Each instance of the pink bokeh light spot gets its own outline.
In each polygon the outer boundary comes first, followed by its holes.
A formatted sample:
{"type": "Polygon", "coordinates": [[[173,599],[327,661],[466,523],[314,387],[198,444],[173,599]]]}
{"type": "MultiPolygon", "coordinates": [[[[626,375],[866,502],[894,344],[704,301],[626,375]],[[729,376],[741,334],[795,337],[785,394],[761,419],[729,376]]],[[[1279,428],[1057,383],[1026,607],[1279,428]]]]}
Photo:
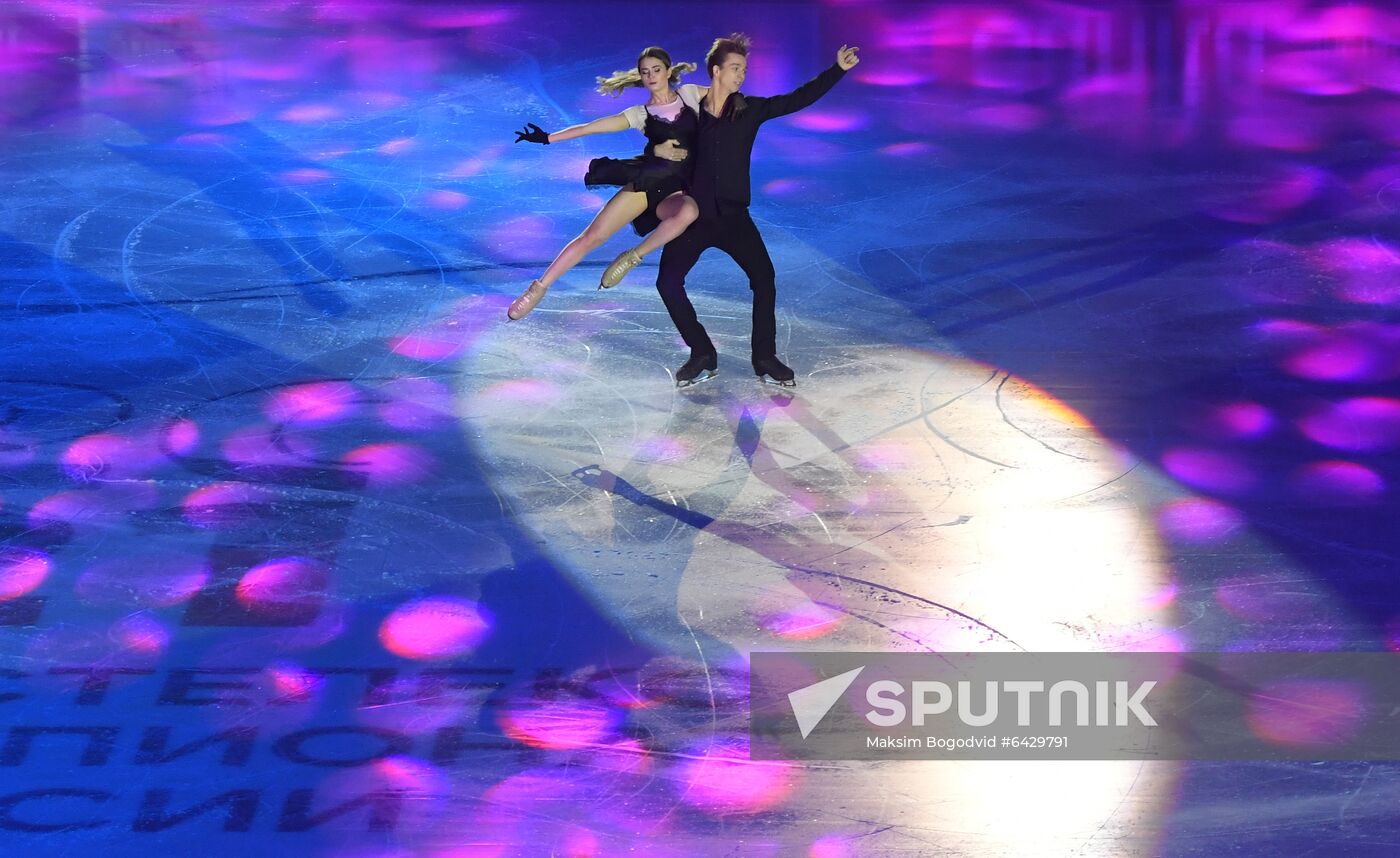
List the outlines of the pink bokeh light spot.
{"type": "Polygon", "coordinates": [[[142,612],[123,617],[114,624],[111,631],[111,637],[127,651],[148,655],[156,655],[164,653],[168,648],[171,637],[168,627],[157,618],[148,613],[142,612]]]}
{"type": "Polygon", "coordinates": [[[919,158],[930,157],[938,151],[928,143],[916,141],[907,141],[884,146],[879,150],[881,154],[901,158],[919,158]]]}
{"type": "Polygon", "coordinates": [[[750,759],[747,739],[741,738],[700,746],[691,750],[677,767],[673,776],[682,801],[703,811],[718,816],[758,813],[779,806],[795,789],[798,772],[786,761],[763,761],[750,759]]]}
{"type": "Polygon", "coordinates": [[[470,348],[481,334],[492,325],[498,324],[510,299],[505,296],[483,296],[463,300],[450,307],[437,319],[416,329],[388,338],[388,349],[394,353],[412,359],[428,362],[442,361],[463,353],[470,348]]]}
{"type": "Polygon", "coordinates": [[[967,115],[974,124],[982,127],[1005,131],[1024,132],[1038,128],[1046,123],[1048,116],[1044,110],[1029,104],[1012,103],[1008,104],[991,105],[970,110],[967,115]]]}
{"type": "Polygon", "coordinates": [[[622,720],[620,711],[601,701],[582,698],[561,692],[546,699],[527,695],[512,701],[498,711],[497,719],[504,733],[516,741],[531,747],[554,750],[573,750],[596,747],[612,741],[622,720]]]}
{"type": "Polygon", "coordinates": [[[235,465],[257,466],[303,467],[317,459],[316,445],[308,438],[294,430],[270,425],[254,425],[235,430],[221,444],[221,450],[226,460],[235,465]]]}
{"type": "Polygon", "coordinates": [[[857,460],[863,469],[880,471],[899,471],[909,468],[918,462],[919,454],[903,442],[878,439],[858,446],[855,451],[857,460]]]}
{"type": "Polygon", "coordinates": [[[430,378],[399,378],[386,383],[381,389],[386,399],[377,406],[379,417],[386,425],[405,431],[422,431],[445,427],[455,420],[455,406],[453,394],[444,384],[430,378]]]}
{"type": "Polygon", "coordinates": [[[201,435],[198,424],[194,420],[182,419],[171,422],[162,429],[162,438],[165,451],[176,456],[187,456],[194,452],[200,442],[201,435]]]}
{"type": "Polygon", "coordinates": [[[357,722],[380,729],[390,730],[408,735],[422,735],[460,723],[465,716],[478,710],[487,691],[474,688],[462,688],[447,681],[434,680],[420,677],[399,677],[393,681],[377,686],[372,700],[367,700],[355,712],[357,722]]]}
{"type": "Polygon", "coordinates": [[[78,528],[109,528],[119,526],[129,512],[153,508],[159,501],[159,490],[149,482],[101,483],[97,489],[77,490],[52,495],[37,502],[30,508],[27,518],[31,525],[38,528],[54,525],[68,525],[78,528]]]}
{"type": "Polygon", "coordinates": [[[347,453],[341,460],[342,467],[351,472],[365,476],[370,485],[382,487],[412,484],[420,481],[432,473],[436,462],[426,451],[414,445],[400,442],[387,442],[362,446],[347,453]]]}
{"type": "Polygon", "coordinates": [[[272,492],[262,487],[240,482],[222,482],[204,486],[189,493],[181,503],[184,520],[197,527],[212,529],[238,527],[257,519],[275,498],[272,492]]]}
{"type": "Polygon", "coordinates": [[[515,19],[520,11],[509,7],[497,6],[496,7],[466,8],[441,7],[424,9],[416,13],[415,17],[423,26],[447,29],[478,29],[501,25],[515,19]]]}
{"type": "Polygon", "coordinates": [[[1336,282],[1335,293],[1342,299],[1353,303],[1377,305],[1395,304],[1400,298],[1400,257],[1395,248],[1376,239],[1343,238],[1324,243],[1313,249],[1317,266],[1336,282]]]}
{"type": "Polygon", "coordinates": [[[1343,743],[1349,739],[1363,726],[1368,706],[1367,696],[1363,688],[1355,684],[1324,680],[1292,680],[1272,683],[1254,692],[1249,700],[1246,721],[1253,733],[1260,738],[1279,745],[1294,747],[1322,747],[1343,743]]]}
{"type": "Polygon", "coordinates": [[[1206,204],[1206,210],[1214,216],[1230,222],[1260,225],[1274,222],[1288,213],[1301,207],[1315,197],[1325,185],[1327,174],[1315,167],[1297,165],[1278,168],[1253,178],[1248,186],[1226,186],[1217,191],[1206,204]]]}
{"type": "Polygon", "coordinates": [[[440,189],[427,192],[423,196],[424,204],[431,208],[443,211],[455,211],[466,207],[470,202],[470,198],[465,194],[455,191],[440,189]]]}
{"type": "Polygon", "coordinates": [[[804,186],[801,180],[796,179],[784,178],[770,181],[761,186],[763,193],[772,196],[787,196],[801,191],[804,186]]]}
{"type": "Polygon", "coordinates": [[[467,600],[447,597],[429,597],[406,603],[395,609],[381,624],[379,631],[380,642],[388,651],[403,658],[430,661],[459,657],[474,650],[489,634],[491,627],[490,618],[481,607],[467,600]]]}
{"type": "Polygon", "coordinates": [[[1207,498],[1186,498],[1172,501],[1164,505],[1158,513],[1158,525],[1166,536],[1184,543],[1207,544],[1219,542],[1230,538],[1243,527],[1243,517],[1233,506],[1207,498]]]}
{"type": "Polygon", "coordinates": [[[325,122],[339,117],[343,114],[340,109],[331,105],[321,104],[303,104],[286,108],[277,114],[278,118],[289,122],[310,124],[325,122]]]}
{"type": "Polygon", "coordinates": [[[41,585],[50,572],[51,562],[48,556],[41,551],[14,547],[0,547],[0,602],[15,599],[30,593],[41,585]]]}
{"type": "Polygon", "coordinates": [[[1309,380],[1358,382],[1389,380],[1400,376],[1400,326],[1373,322],[1350,323],[1329,328],[1284,320],[1275,320],[1255,326],[1255,331],[1263,335],[1269,345],[1279,347],[1286,351],[1280,362],[1281,367],[1291,375],[1309,380]]]}
{"type": "Polygon", "coordinates": [[[81,438],[69,446],[62,455],[62,464],[69,477],[76,481],[112,479],[129,479],[146,475],[168,461],[156,444],[114,434],[98,433],[81,438]]]}
{"type": "Polygon", "coordinates": [[[278,390],[270,395],[262,410],[272,422],[311,426],[325,425],[341,421],[354,413],[359,403],[359,394],[355,386],[347,382],[330,381],[296,385],[278,390]]]}
{"type": "Polygon", "coordinates": [[[235,595],[239,602],[250,609],[276,611],[291,608],[302,608],[318,606],[324,600],[330,577],[328,568],[318,561],[293,557],[276,559],[251,568],[242,576],[235,588],[235,595]]]}
{"type": "Polygon", "coordinates": [[[281,661],[268,666],[263,672],[264,678],[268,681],[278,703],[309,703],[315,700],[327,683],[323,676],[292,662],[281,661]]]}
{"type": "Polygon", "coordinates": [[[765,615],[760,620],[760,624],[777,637],[787,640],[814,640],[830,634],[839,627],[845,616],[840,612],[819,604],[809,602],[785,611],[765,615]]]}
{"type": "Polygon", "coordinates": [[[689,446],[681,440],[668,435],[655,435],[638,442],[634,455],[636,461],[653,462],[674,461],[686,457],[690,452],[689,446]]]}
{"type": "Polygon", "coordinates": [[[836,835],[827,835],[814,841],[809,848],[807,858],[853,858],[857,855],[852,846],[853,839],[836,835]]]}
{"type": "Polygon", "coordinates": [[[825,133],[836,133],[856,131],[867,128],[870,123],[869,117],[865,114],[848,111],[839,111],[833,110],[823,111],[811,109],[793,114],[788,121],[793,125],[804,130],[825,133]]]}
{"type": "Polygon", "coordinates": [[[927,82],[931,79],[929,75],[913,70],[901,68],[873,68],[867,71],[858,71],[855,77],[863,83],[884,87],[913,87],[927,82]]]}
{"type": "Polygon", "coordinates": [[[405,137],[388,141],[375,149],[376,152],[387,155],[397,155],[408,151],[414,148],[416,144],[414,138],[405,137]]]}
{"type": "Polygon", "coordinates": [[[560,386],[543,379],[517,379],[492,385],[482,396],[493,400],[513,403],[518,405],[539,406],[548,406],[558,401],[562,396],[563,391],[560,386]]]}
{"type": "MultiPolygon", "coordinates": [[[[509,219],[485,231],[485,244],[490,250],[493,258],[507,262],[524,262],[551,259],[564,244],[566,239],[556,233],[555,223],[549,218],[539,215],[525,215],[509,219]]],[[[573,175],[581,175],[585,170],[579,170],[573,175]]]]}
{"type": "Polygon", "coordinates": [[[1197,430],[1210,437],[1222,439],[1251,439],[1265,436],[1274,426],[1276,421],[1270,409],[1256,402],[1238,401],[1216,405],[1210,408],[1196,423],[1197,430]]]}
{"type": "Polygon", "coordinates": [[[285,171],[279,174],[279,178],[287,185],[303,185],[316,184],[328,181],[334,177],[333,173],[326,169],[306,167],[285,171]]]}
{"type": "Polygon", "coordinates": [[[1378,451],[1392,449],[1400,445],[1400,400],[1380,397],[1360,397],[1344,400],[1315,410],[1299,420],[1299,428],[1305,436],[1317,443],[1336,449],[1352,451],[1378,451]]]}
{"type": "Polygon", "coordinates": [[[1310,463],[1296,470],[1290,477],[1290,486],[1296,496],[1313,506],[1346,506],[1371,504],[1380,500],[1385,494],[1385,482],[1381,476],[1369,468],[1353,462],[1335,460],[1310,463]]]}
{"type": "Polygon", "coordinates": [[[1165,471],[1182,482],[1195,488],[1226,494],[1237,494],[1247,491],[1256,483],[1257,477],[1249,465],[1236,456],[1226,452],[1201,448],[1177,447],[1165,451],[1162,456],[1162,464],[1165,471]]]}

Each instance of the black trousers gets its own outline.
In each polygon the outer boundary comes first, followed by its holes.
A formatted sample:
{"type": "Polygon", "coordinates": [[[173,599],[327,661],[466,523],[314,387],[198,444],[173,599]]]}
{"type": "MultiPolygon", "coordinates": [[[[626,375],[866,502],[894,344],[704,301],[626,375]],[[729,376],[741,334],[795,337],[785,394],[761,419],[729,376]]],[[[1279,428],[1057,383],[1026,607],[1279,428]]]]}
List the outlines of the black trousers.
{"type": "Polygon", "coordinates": [[[688,346],[694,351],[715,351],[714,345],[698,319],[684,287],[686,277],[705,250],[715,247],[730,256],[748,277],[753,296],[752,315],[751,354],[753,359],[776,357],[775,271],[767,249],[747,208],[724,212],[718,217],[701,216],[680,236],[665,245],[661,258],[657,288],[673,322],[688,346]]]}

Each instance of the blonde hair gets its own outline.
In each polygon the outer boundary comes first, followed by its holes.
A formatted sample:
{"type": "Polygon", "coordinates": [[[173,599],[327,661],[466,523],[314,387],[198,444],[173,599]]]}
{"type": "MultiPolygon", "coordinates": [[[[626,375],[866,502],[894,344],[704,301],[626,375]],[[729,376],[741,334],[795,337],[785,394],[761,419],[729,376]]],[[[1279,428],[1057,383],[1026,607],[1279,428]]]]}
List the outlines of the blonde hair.
{"type": "Polygon", "coordinates": [[[676,85],[683,75],[695,71],[699,67],[694,63],[684,62],[673,64],[668,53],[660,47],[653,46],[646,49],[639,55],[636,65],[630,69],[617,71],[608,77],[598,76],[597,81],[597,91],[601,93],[616,96],[620,94],[622,90],[643,85],[637,66],[646,58],[655,58],[670,70],[669,81],[672,86],[676,85]]]}

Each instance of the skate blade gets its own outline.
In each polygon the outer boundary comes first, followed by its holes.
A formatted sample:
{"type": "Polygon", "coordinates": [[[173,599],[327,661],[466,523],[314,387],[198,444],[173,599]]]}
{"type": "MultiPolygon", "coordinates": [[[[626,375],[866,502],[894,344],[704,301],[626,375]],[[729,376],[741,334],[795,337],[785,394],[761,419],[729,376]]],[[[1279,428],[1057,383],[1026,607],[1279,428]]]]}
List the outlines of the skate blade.
{"type": "Polygon", "coordinates": [[[781,381],[765,374],[757,376],[761,384],[786,388],[793,388],[797,387],[795,379],[781,381]]]}
{"type": "Polygon", "coordinates": [[[717,370],[705,370],[694,379],[687,381],[677,381],[676,385],[678,389],[682,389],[695,386],[711,379],[717,375],[717,370]]]}

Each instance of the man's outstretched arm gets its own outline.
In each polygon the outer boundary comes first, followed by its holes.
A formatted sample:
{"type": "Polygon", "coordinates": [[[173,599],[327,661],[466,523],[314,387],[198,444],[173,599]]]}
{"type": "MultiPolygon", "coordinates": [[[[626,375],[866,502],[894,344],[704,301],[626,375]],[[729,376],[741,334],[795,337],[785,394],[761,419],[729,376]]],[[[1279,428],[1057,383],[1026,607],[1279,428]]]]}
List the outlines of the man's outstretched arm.
{"type": "Polygon", "coordinates": [[[836,62],[817,76],[790,93],[758,100],[755,106],[759,108],[761,121],[789,114],[808,107],[824,95],[843,77],[845,73],[859,62],[858,47],[843,46],[837,53],[836,62]]]}

